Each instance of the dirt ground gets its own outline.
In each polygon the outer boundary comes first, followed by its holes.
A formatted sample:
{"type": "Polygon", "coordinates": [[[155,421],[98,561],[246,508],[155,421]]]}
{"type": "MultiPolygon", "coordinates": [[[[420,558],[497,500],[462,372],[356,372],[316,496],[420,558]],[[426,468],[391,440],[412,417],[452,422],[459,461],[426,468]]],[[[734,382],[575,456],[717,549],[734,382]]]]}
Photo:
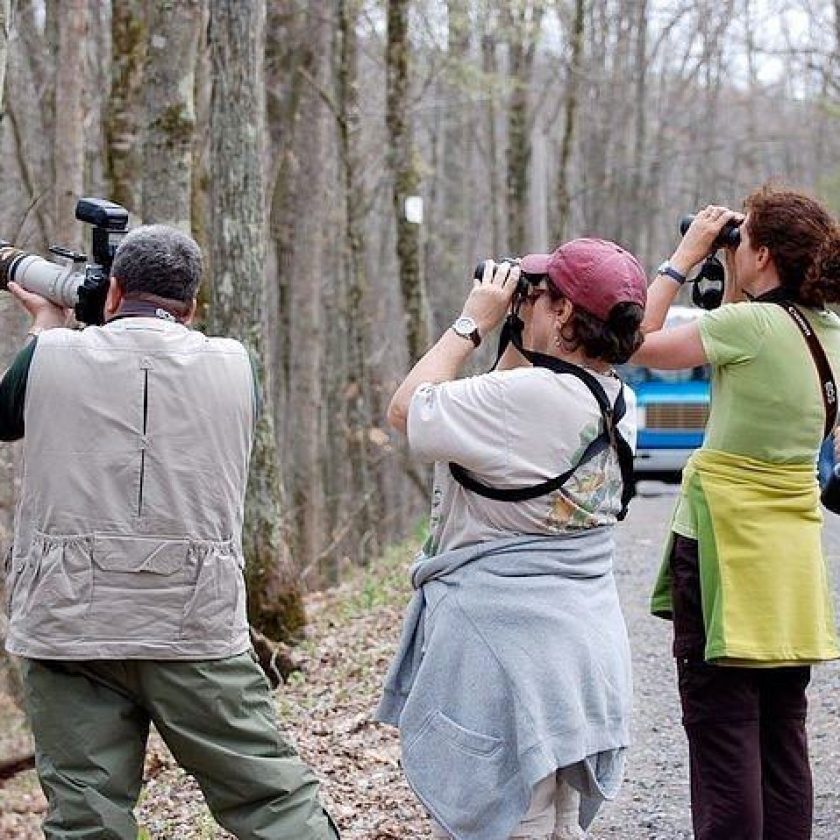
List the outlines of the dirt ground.
{"type": "MultiPolygon", "coordinates": [[[[323,780],[323,796],[347,840],[411,840],[429,837],[428,823],[400,772],[398,743],[395,732],[370,720],[386,668],[397,641],[403,608],[408,599],[407,569],[411,559],[410,547],[394,549],[380,564],[336,590],[309,597],[310,636],[299,651],[304,666],[276,696],[281,725],[323,780]]],[[[670,625],[647,615],[647,602],[673,500],[668,490],[643,488],[624,526],[619,529],[616,573],[633,649],[635,693],[634,745],[630,752],[625,783],[618,800],[605,806],[588,835],[594,840],[688,840],[690,836],[686,755],[670,651],[670,625]]],[[[146,781],[137,816],[148,840],[201,840],[230,837],[211,819],[195,783],[177,768],[159,739],[153,738],[146,766],[146,781]]],[[[834,783],[840,773],[840,665],[832,664],[815,669],[810,695],[811,709],[809,727],[815,787],[815,840],[836,840],[840,835],[840,791],[834,783]]],[[[30,771],[0,789],[0,839],[31,840],[43,837],[38,827],[46,804],[30,771]]],[[[13,754],[27,745],[27,736],[19,713],[0,695],[0,755],[13,754]]],[[[835,581],[840,580],[840,516],[826,528],[826,543],[835,581]]]]}

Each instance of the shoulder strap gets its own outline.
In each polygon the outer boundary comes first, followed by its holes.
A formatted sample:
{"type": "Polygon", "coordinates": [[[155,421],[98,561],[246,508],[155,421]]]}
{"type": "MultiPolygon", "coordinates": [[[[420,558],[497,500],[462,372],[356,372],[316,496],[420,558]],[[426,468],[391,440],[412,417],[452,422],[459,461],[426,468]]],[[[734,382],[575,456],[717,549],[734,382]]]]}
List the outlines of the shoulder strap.
{"type": "MultiPolygon", "coordinates": [[[[598,403],[602,416],[604,427],[599,437],[604,436],[608,444],[617,452],[622,478],[622,509],[617,518],[621,520],[625,518],[630,501],[633,495],[634,456],[630,446],[621,434],[618,425],[626,412],[623,383],[619,378],[620,388],[615,404],[611,404],[603,387],[597,378],[583,368],[555,357],[530,351],[521,346],[521,337],[514,332],[513,343],[524,356],[536,366],[547,368],[558,374],[567,373],[577,376],[586,384],[598,403]]],[[[587,448],[578,463],[569,473],[567,480],[577,468],[599,452],[590,453],[587,448]]]]}
{"type": "Polygon", "coordinates": [[[798,308],[792,303],[788,301],[774,301],[787,312],[802,334],[812,355],[820,379],[821,391],[825,412],[824,438],[830,435],[836,423],[838,411],[836,386],[832,371],[824,350],[809,322],[798,308]]]}
{"type": "Polygon", "coordinates": [[[611,403],[602,385],[592,374],[580,367],[548,355],[533,352],[523,349],[515,328],[510,338],[519,351],[536,366],[547,368],[558,374],[571,374],[580,379],[588,388],[597,402],[601,413],[604,427],[598,436],[590,442],[578,461],[568,470],[552,479],[534,485],[518,488],[496,488],[479,481],[473,477],[460,465],[450,462],[449,467],[453,478],[466,489],[484,497],[499,501],[520,502],[546,495],[562,487],[581,466],[609,447],[616,448],[623,481],[622,508],[617,518],[621,520],[625,517],[632,493],[633,459],[632,450],[617,428],[626,411],[622,382],[615,403],[611,403]]]}

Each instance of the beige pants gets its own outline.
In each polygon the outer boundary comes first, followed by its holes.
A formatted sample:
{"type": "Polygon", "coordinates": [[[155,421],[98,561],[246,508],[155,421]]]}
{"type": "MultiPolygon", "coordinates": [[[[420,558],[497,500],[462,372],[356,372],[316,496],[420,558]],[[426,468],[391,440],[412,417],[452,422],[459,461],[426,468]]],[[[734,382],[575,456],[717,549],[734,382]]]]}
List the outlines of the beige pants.
{"type": "MultiPolygon", "coordinates": [[[[575,840],[585,837],[585,833],[578,826],[578,813],[581,796],[557,774],[552,774],[539,782],[533,789],[529,808],[521,823],[510,836],[510,840],[575,840]]],[[[432,836],[441,840],[450,840],[450,836],[432,819],[432,836]]]]}

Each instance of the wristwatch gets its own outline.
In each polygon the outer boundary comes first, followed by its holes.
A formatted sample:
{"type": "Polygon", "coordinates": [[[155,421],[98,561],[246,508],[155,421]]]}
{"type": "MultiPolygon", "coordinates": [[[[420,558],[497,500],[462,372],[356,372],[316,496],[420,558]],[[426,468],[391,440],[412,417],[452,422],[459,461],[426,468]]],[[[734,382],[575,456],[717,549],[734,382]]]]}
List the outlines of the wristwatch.
{"type": "Polygon", "coordinates": [[[687,277],[672,266],[668,260],[665,260],[657,269],[657,274],[663,274],[669,276],[681,285],[685,283],[687,277]]]}
{"type": "Polygon", "coordinates": [[[478,330],[477,325],[473,318],[469,316],[461,316],[454,321],[452,328],[455,333],[463,338],[470,340],[477,349],[481,343],[481,337],[478,330]]]}

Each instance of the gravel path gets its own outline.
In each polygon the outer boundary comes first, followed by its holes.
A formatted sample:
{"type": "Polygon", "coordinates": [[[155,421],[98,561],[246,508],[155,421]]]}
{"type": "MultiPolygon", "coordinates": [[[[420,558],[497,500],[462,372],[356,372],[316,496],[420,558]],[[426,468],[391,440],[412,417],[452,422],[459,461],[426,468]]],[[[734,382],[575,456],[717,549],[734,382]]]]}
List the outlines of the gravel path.
{"type": "MultiPolygon", "coordinates": [[[[402,610],[408,596],[406,574],[410,550],[394,550],[381,566],[352,583],[310,599],[310,638],[301,651],[305,669],[277,696],[282,725],[324,780],[323,796],[342,828],[344,840],[411,840],[429,837],[427,821],[407,787],[399,768],[399,750],[394,731],[371,723],[370,715],[399,631],[402,610]]],[[[687,757],[670,654],[670,624],[649,617],[647,607],[650,586],[657,567],[673,501],[673,489],[644,484],[625,524],[619,530],[616,572],[633,648],[635,689],[635,742],[629,757],[626,782],[618,801],[604,808],[590,833],[591,840],[679,840],[691,837],[688,809],[687,757]]],[[[153,739],[146,770],[147,782],[139,810],[140,820],[151,840],[206,840],[229,837],[210,818],[195,784],[178,769],[159,740],[153,739]]],[[[816,668],[811,691],[810,734],[816,797],[814,840],[840,839],[840,792],[834,784],[840,773],[840,663],[816,668]]],[[[25,774],[0,792],[0,839],[27,840],[43,837],[37,827],[44,804],[32,774],[25,774]]],[[[840,581],[840,518],[832,517],[825,534],[835,581],[840,581]]],[[[0,750],[12,723],[0,701],[0,750]]]]}
{"type": "MultiPolygon", "coordinates": [[[[691,837],[686,743],[681,726],[674,665],[670,655],[671,623],[649,617],[648,604],[651,582],[657,568],[674,498],[674,489],[651,483],[640,487],[644,495],[635,500],[624,526],[619,529],[616,573],[633,652],[635,694],[634,745],[629,755],[625,785],[618,801],[605,808],[590,832],[593,839],[621,837],[626,840],[678,840],[691,837]]],[[[814,840],[838,840],[840,836],[840,791],[836,784],[840,766],[840,662],[814,668],[810,691],[809,733],[815,789],[815,815],[814,840]]],[[[827,514],[825,541],[835,585],[836,595],[840,590],[840,518],[827,514]]]]}

